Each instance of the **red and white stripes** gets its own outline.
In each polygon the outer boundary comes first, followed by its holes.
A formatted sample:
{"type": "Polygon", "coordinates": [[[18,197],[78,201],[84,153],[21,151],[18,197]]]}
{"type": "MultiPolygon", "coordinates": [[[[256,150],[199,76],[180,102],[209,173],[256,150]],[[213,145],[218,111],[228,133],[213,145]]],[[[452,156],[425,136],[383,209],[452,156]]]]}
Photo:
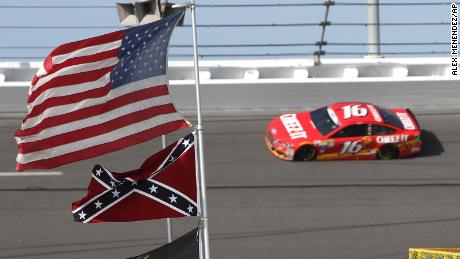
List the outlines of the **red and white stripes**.
{"type": "Polygon", "coordinates": [[[123,38],[123,30],[89,39],[62,45],[53,50],[44,63],[43,69],[38,71],[31,85],[28,98],[28,112],[20,128],[16,133],[16,140],[18,145],[17,170],[53,168],[65,164],[115,151],[169,132],[188,126],[182,116],[178,114],[169,97],[166,75],[161,75],[126,84],[110,90],[110,74],[114,66],[119,62],[118,54],[123,38]]]}

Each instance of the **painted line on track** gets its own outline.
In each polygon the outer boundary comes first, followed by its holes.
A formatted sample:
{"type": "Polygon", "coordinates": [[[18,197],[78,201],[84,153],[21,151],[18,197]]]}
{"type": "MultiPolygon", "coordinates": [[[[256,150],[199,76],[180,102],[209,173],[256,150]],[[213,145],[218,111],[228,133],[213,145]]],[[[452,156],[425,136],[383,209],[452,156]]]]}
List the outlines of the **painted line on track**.
{"type": "Polygon", "coordinates": [[[24,176],[62,176],[63,174],[62,172],[58,171],[51,171],[49,172],[0,172],[0,177],[7,177],[24,176]]]}

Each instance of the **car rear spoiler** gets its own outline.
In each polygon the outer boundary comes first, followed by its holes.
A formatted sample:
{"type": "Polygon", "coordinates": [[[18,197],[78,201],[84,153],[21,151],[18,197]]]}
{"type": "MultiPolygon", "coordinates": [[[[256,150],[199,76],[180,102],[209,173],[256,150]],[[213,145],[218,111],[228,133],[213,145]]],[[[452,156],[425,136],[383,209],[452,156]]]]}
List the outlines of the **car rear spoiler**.
{"type": "Polygon", "coordinates": [[[415,121],[417,129],[420,129],[420,125],[413,112],[408,108],[406,109],[409,114],[410,114],[412,119],[415,121]]]}

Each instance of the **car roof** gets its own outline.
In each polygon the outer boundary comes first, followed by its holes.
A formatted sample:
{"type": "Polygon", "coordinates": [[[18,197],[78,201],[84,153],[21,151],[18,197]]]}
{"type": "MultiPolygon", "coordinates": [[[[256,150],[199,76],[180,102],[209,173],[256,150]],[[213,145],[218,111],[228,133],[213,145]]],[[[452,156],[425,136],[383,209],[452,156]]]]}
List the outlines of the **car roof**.
{"type": "Polygon", "coordinates": [[[328,111],[330,116],[333,117],[334,115],[341,125],[344,126],[355,124],[368,123],[383,123],[383,118],[378,109],[375,105],[369,103],[361,102],[342,102],[340,103],[335,103],[328,106],[328,111]]]}

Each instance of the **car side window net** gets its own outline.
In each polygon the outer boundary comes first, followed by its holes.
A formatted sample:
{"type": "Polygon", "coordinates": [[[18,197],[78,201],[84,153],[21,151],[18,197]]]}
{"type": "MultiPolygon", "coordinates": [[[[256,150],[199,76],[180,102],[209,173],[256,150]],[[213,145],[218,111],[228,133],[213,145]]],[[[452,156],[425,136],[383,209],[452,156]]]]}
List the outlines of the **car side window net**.
{"type": "Polygon", "coordinates": [[[379,125],[372,125],[372,135],[383,135],[392,134],[396,131],[393,129],[385,126],[379,125]]]}
{"type": "Polygon", "coordinates": [[[351,125],[341,130],[332,136],[332,138],[354,137],[367,136],[369,131],[368,130],[368,124],[360,124],[356,125],[351,125]]]}

